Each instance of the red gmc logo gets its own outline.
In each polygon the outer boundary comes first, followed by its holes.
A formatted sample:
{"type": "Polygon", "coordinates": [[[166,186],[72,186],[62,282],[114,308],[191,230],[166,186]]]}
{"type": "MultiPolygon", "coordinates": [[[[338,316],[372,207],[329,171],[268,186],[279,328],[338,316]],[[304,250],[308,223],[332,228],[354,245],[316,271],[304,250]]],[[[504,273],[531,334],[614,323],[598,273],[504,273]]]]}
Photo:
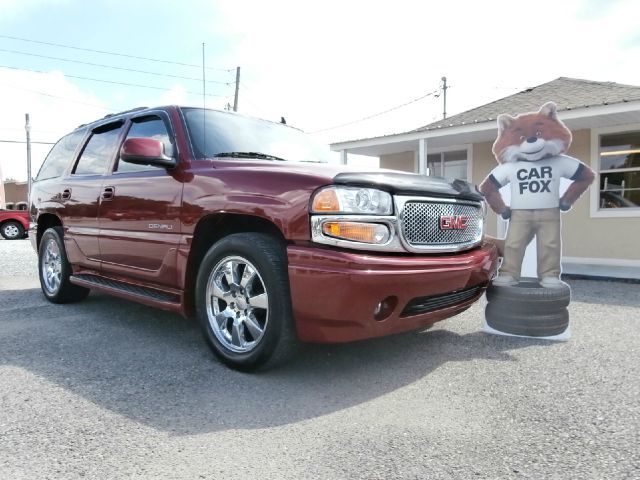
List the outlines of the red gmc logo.
{"type": "Polygon", "coordinates": [[[467,216],[457,215],[459,216],[441,216],[439,219],[439,225],[441,230],[461,230],[466,228],[469,217],[467,216]]]}

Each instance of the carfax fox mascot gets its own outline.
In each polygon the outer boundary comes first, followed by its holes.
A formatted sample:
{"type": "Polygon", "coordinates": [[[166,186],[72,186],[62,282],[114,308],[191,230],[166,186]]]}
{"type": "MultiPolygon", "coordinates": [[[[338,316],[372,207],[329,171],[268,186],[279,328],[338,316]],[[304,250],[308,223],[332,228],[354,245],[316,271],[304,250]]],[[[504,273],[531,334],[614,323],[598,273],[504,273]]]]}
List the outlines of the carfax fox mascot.
{"type": "Polygon", "coordinates": [[[572,140],[571,131],[558,119],[556,103],[548,102],[542,106],[538,112],[521,114],[515,117],[503,114],[498,117],[498,135],[492,150],[499,164],[488,176],[479,187],[491,208],[505,219],[510,219],[504,247],[504,258],[499,274],[493,281],[494,285],[504,286],[517,284],[520,278],[521,267],[526,247],[535,236],[537,240],[537,273],[541,286],[548,288],[556,288],[563,285],[560,279],[561,269],[561,230],[560,211],[567,211],[586,190],[595,178],[593,171],[581,161],[563,154],[568,150],[572,140]],[[511,205],[506,206],[498,190],[507,184],[511,184],[511,205]],[[564,195],[559,199],[560,180],[563,176],[573,181],[564,195]]]}

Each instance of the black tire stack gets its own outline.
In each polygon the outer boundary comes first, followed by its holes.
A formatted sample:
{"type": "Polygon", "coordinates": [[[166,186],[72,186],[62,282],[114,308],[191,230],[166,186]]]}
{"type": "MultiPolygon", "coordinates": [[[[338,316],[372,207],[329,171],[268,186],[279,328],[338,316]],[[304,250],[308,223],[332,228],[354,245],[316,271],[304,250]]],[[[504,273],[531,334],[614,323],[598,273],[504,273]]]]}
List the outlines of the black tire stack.
{"type": "Polygon", "coordinates": [[[570,288],[567,284],[557,288],[545,288],[541,286],[536,278],[522,278],[516,286],[498,286],[490,284],[486,292],[488,302],[485,312],[486,323],[493,329],[508,334],[535,337],[543,337],[559,335],[567,329],[569,322],[569,314],[567,308],[570,302],[570,288]]]}

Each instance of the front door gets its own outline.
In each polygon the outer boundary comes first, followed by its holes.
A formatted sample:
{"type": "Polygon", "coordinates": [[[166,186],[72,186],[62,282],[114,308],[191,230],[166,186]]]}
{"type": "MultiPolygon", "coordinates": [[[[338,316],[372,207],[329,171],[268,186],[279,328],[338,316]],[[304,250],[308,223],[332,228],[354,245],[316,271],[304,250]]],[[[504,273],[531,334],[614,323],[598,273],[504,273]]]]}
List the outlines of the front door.
{"type": "MultiPolygon", "coordinates": [[[[99,209],[99,242],[103,273],[131,277],[153,284],[175,286],[177,249],[180,239],[180,212],[183,183],[172,175],[171,171],[161,167],[128,163],[117,158],[111,175],[106,177],[102,186],[99,209]]],[[[163,142],[167,156],[175,156],[175,143],[172,138],[169,120],[161,111],[156,114],[133,118],[126,138],[153,138],[163,142]]]]}

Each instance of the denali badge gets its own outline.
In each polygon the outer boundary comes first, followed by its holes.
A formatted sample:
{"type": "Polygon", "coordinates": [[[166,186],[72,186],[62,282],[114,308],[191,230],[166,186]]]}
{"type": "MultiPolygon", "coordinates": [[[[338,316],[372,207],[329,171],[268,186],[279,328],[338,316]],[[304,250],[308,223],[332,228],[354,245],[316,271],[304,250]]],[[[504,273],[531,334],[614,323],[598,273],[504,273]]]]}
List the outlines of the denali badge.
{"type": "Polygon", "coordinates": [[[173,229],[173,225],[168,224],[164,224],[150,223],[149,225],[149,229],[154,229],[171,230],[173,229]]]}
{"type": "Polygon", "coordinates": [[[466,228],[469,217],[461,215],[455,216],[440,216],[439,221],[439,226],[441,230],[462,230],[466,228]]]}

